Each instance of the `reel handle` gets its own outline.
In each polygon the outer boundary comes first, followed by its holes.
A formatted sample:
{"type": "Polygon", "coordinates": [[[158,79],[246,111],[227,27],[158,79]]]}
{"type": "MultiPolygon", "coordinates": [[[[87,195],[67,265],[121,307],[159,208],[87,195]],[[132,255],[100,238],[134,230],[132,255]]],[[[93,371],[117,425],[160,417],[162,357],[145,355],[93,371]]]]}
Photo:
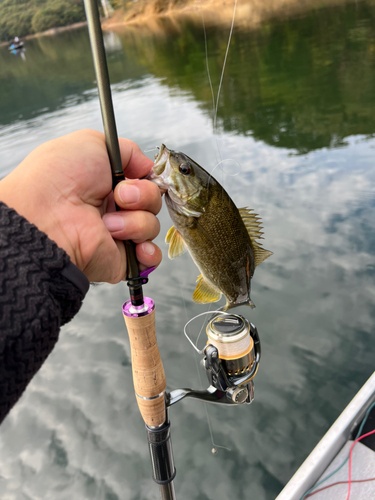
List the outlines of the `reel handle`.
{"type": "Polygon", "coordinates": [[[123,309],[124,317],[130,341],[133,379],[133,382],[137,401],[140,412],[146,425],[150,427],[158,427],[165,423],[166,419],[165,393],[166,387],[166,380],[163,366],[158,347],[155,328],[155,312],[153,301],[145,297],[145,301],[152,301],[152,306],[150,312],[147,311],[145,315],[129,313],[129,300],[124,304],[123,309]]]}

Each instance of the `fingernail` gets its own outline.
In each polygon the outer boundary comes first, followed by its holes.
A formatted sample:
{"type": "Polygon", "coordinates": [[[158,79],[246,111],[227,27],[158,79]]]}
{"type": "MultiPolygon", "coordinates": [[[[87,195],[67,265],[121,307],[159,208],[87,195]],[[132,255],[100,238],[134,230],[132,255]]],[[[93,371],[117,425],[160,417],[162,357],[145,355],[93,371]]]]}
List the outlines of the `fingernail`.
{"type": "Polygon", "coordinates": [[[105,225],[109,231],[115,231],[120,230],[124,228],[124,222],[122,217],[118,215],[112,214],[108,215],[103,216],[103,221],[105,225]]]}
{"type": "Polygon", "coordinates": [[[140,192],[137,186],[136,186],[125,182],[120,185],[119,190],[119,196],[122,202],[128,204],[130,204],[138,202],[140,198],[140,192]]]}
{"type": "Polygon", "coordinates": [[[142,245],[142,249],[145,254],[149,255],[153,255],[155,251],[155,247],[152,243],[148,242],[144,242],[142,245]]]}

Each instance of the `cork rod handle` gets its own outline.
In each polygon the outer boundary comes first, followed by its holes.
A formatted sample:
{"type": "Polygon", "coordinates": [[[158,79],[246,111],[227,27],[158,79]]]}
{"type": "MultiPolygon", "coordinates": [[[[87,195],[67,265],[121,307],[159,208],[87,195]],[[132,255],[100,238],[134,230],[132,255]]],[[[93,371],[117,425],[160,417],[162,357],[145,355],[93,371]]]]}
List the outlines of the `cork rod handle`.
{"type": "Polygon", "coordinates": [[[133,381],[138,405],[144,421],[149,427],[155,427],[163,424],[166,420],[165,403],[164,395],[166,387],[166,382],[164,370],[157,343],[155,328],[155,310],[148,315],[141,317],[129,317],[124,315],[124,317],[130,341],[133,377],[133,381]]]}

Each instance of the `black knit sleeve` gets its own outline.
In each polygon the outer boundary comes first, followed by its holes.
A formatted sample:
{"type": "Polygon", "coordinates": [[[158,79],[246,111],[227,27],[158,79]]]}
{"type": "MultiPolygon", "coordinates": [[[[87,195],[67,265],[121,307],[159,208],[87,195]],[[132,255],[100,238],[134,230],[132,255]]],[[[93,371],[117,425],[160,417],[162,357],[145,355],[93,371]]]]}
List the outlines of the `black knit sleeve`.
{"type": "Polygon", "coordinates": [[[12,209],[0,202],[0,423],[19,398],[31,379],[39,369],[52,350],[57,340],[60,326],[69,321],[79,310],[89,286],[88,281],[81,271],[72,264],[67,254],[43,233],[12,209]]]}

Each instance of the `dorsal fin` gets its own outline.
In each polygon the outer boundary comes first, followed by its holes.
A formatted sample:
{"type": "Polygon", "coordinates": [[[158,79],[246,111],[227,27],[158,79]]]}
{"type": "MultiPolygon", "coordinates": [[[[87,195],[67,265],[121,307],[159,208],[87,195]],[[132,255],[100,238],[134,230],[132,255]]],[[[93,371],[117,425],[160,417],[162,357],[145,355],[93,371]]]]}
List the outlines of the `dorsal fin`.
{"type": "Polygon", "coordinates": [[[261,218],[251,209],[245,207],[239,209],[239,212],[247,230],[253,246],[255,263],[255,267],[273,254],[273,253],[267,250],[262,247],[261,243],[260,243],[255,240],[263,239],[262,234],[264,233],[260,230],[263,229],[261,222],[261,218]]]}
{"type": "Polygon", "coordinates": [[[169,244],[168,257],[172,259],[176,258],[185,253],[187,249],[185,245],[184,241],[181,235],[173,225],[168,231],[165,240],[166,243],[169,244]]]}
{"type": "Polygon", "coordinates": [[[222,294],[215,289],[209,284],[205,281],[202,275],[199,275],[197,281],[198,282],[196,288],[194,292],[193,297],[194,302],[199,303],[206,303],[215,302],[220,299],[222,294]]]}

